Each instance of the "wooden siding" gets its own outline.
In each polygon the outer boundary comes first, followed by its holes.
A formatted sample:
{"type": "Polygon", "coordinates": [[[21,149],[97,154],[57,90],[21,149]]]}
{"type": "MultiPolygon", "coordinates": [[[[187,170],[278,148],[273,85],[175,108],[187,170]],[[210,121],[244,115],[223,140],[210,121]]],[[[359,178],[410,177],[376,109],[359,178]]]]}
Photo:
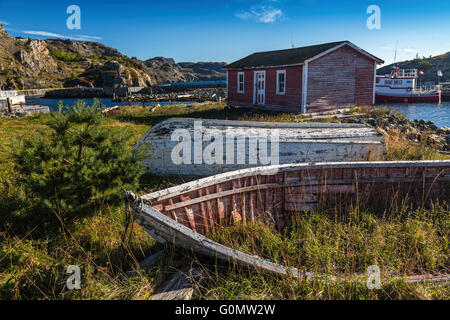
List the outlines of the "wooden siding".
{"type": "Polygon", "coordinates": [[[231,105],[254,107],[253,101],[254,93],[254,72],[259,71],[266,71],[266,89],[265,93],[266,97],[264,106],[256,106],[260,108],[293,112],[301,112],[302,90],[302,66],[288,66],[290,67],[269,68],[265,69],[239,70],[228,70],[228,103],[231,105]],[[286,70],[286,91],[284,95],[280,95],[276,94],[277,72],[279,70],[286,70]],[[237,92],[237,72],[244,72],[245,78],[244,80],[245,86],[243,94],[237,92]]]}
{"type": "Polygon", "coordinates": [[[307,112],[315,112],[329,110],[338,107],[354,105],[371,105],[373,97],[374,65],[374,61],[371,59],[348,46],[344,46],[309,63],[308,68],[307,112]]]}
{"type": "Polygon", "coordinates": [[[374,76],[374,63],[372,62],[370,66],[358,66],[356,69],[356,73],[355,96],[355,105],[373,105],[374,76]]]}

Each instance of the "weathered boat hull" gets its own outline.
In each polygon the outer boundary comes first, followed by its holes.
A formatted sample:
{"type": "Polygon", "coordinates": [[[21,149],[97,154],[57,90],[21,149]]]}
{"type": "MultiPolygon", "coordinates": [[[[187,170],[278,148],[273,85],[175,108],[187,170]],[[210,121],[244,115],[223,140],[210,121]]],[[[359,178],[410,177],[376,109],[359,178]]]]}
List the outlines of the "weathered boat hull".
{"type": "Polygon", "coordinates": [[[208,176],[257,166],[295,163],[349,161],[383,160],[386,152],[384,137],[373,128],[360,124],[300,123],[279,123],[215,120],[205,120],[180,118],[167,120],[160,123],[147,132],[138,142],[136,149],[143,147],[148,148],[147,157],[144,161],[148,172],[158,175],[208,176]],[[184,137],[190,137],[187,156],[183,161],[174,159],[174,151],[180,144],[179,138],[184,132],[184,137]],[[210,144],[219,140],[221,155],[212,161],[207,161],[205,154],[210,144]]]}
{"type": "Polygon", "coordinates": [[[408,162],[374,162],[295,164],[270,167],[251,168],[223,174],[194,181],[139,197],[127,192],[126,197],[136,220],[147,232],[161,242],[169,242],[181,247],[222,260],[248,266],[253,266],[281,274],[294,273],[294,271],[286,268],[220,245],[203,236],[215,231],[219,226],[228,226],[238,221],[243,224],[257,220],[264,220],[281,229],[291,222],[292,213],[321,207],[372,204],[391,206],[396,203],[422,205],[434,200],[450,201],[450,161],[412,161],[408,162]]]}
{"type": "Polygon", "coordinates": [[[428,93],[420,94],[421,93],[416,94],[412,94],[407,96],[405,95],[396,95],[380,94],[376,94],[376,104],[383,103],[393,102],[396,103],[413,103],[418,102],[431,103],[435,103],[440,104],[442,100],[442,94],[439,90],[439,92],[428,93]]]}
{"type": "MultiPolygon", "coordinates": [[[[163,243],[167,242],[171,243],[180,248],[183,248],[221,261],[246,267],[254,267],[278,274],[285,275],[300,276],[295,268],[289,268],[260,258],[256,256],[252,256],[217,243],[164,215],[158,211],[142,202],[142,199],[130,192],[125,193],[125,199],[130,206],[136,220],[141,226],[146,231],[158,241],[163,243]]],[[[303,275],[311,279],[315,276],[309,273],[303,275]]]]}

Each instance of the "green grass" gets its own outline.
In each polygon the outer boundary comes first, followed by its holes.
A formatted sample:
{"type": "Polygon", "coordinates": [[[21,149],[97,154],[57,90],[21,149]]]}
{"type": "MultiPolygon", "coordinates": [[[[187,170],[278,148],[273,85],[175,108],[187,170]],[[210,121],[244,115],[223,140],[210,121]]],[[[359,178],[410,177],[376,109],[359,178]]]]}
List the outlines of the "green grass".
{"type": "MultiPolygon", "coordinates": [[[[147,299],[169,274],[192,261],[204,268],[210,275],[208,281],[201,284],[194,297],[200,299],[449,299],[447,286],[427,284],[413,285],[397,279],[390,279],[387,274],[408,275],[424,271],[439,271],[448,267],[448,248],[449,210],[443,205],[430,210],[414,211],[402,210],[394,217],[385,218],[382,212],[369,211],[351,212],[346,216],[336,217],[325,212],[315,212],[297,216],[296,223],[282,234],[273,231],[270,226],[258,224],[247,227],[238,226],[221,230],[211,237],[225,244],[268,259],[307,270],[338,275],[361,274],[369,264],[379,264],[382,269],[383,290],[368,290],[363,279],[345,278],[335,283],[307,282],[224,266],[202,259],[196,259],[191,252],[175,251],[169,247],[168,253],[154,266],[131,277],[126,276],[126,271],[135,267],[137,262],[163,248],[152,239],[135,223],[129,244],[123,247],[121,241],[124,229],[125,207],[104,204],[88,215],[78,218],[69,226],[63,224],[57,212],[47,212],[36,208],[36,199],[26,194],[23,187],[15,182],[16,175],[9,155],[20,137],[38,134],[38,129],[45,133],[48,116],[42,115],[19,119],[0,119],[0,299],[147,299]],[[65,271],[68,265],[79,265],[82,272],[82,290],[67,290],[65,284],[67,277],[65,271]]],[[[127,153],[145,132],[158,122],[171,117],[188,117],[267,121],[303,121],[294,115],[272,112],[251,112],[245,109],[228,108],[223,104],[202,104],[189,107],[177,106],[162,106],[154,111],[137,106],[120,109],[109,114],[106,125],[112,129],[128,126],[134,134],[127,153]]],[[[437,157],[436,152],[398,140],[388,141],[389,160],[406,159],[425,159],[437,157]]],[[[147,193],[185,182],[183,178],[163,178],[147,175],[142,178],[140,194],[147,193]]]]}
{"type": "Polygon", "coordinates": [[[212,299],[257,298],[262,294],[269,299],[358,299],[415,298],[431,299],[437,297],[448,297],[450,292],[446,286],[421,286],[409,284],[399,278],[420,274],[445,273],[448,269],[448,245],[450,214],[448,205],[427,210],[422,209],[413,211],[405,209],[385,215],[373,210],[353,211],[340,216],[323,212],[307,212],[294,216],[292,225],[284,230],[282,234],[278,233],[269,226],[259,223],[246,226],[238,225],[220,230],[209,236],[216,241],[249,254],[254,255],[304,271],[335,276],[340,280],[325,284],[319,281],[312,283],[291,278],[283,279],[266,274],[259,276],[249,276],[247,271],[239,268],[215,278],[213,288],[199,291],[199,297],[212,299]],[[381,268],[382,289],[373,291],[366,288],[364,275],[370,265],[377,265],[381,268]]]}

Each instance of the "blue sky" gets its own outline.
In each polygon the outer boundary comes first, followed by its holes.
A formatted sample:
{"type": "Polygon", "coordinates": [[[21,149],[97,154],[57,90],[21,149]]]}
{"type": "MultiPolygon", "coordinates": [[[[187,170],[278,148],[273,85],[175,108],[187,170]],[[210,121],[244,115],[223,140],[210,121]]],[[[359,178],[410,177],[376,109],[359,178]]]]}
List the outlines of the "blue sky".
{"type": "Polygon", "coordinates": [[[348,40],[388,62],[393,62],[395,46],[398,40],[398,60],[413,59],[417,53],[421,56],[437,55],[450,51],[450,0],[379,0],[244,0],[210,1],[204,0],[186,1],[176,0],[154,1],[126,1],[122,0],[96,1],[91,0],[51,1],[0,0],[0,21],[11,35],[35,38],[58,37],[97,41],[113,47],[130,56],[135,56],[143,60],[156,56],[172,57],[177,61],[220,61],[231,62],[254,52],[290,48],[293,42],[296,47],[334,41],[348,40]],[[81,10],[81,30],[69,30],[65,23],[69,16],[66,12],[68,5],[78,5],[81,10]],[[370,15],[366,11],[370,5],[378,5],[381,11],[381,30],[368,30],[366,22],[370,15]]]}

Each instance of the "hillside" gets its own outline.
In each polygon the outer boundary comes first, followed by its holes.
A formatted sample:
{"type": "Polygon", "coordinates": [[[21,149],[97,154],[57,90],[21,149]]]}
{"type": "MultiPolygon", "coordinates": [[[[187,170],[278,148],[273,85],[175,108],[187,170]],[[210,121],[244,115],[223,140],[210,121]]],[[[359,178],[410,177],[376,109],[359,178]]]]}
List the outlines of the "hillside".
{"type": "Polygon", "coordinates": [[[158,72],[155,76],[158,83],[171,82],[209,81],[212,81],[225,79],[226,76],[226,72],[223,67],[227,64],[224,62],[198,62],[200,63],[184,62],[176,63],[172,58],[156,57],[155,58],[149,59],[145,61],[146,66],[153,70],[158,70],[158,72]]]}
{"type": "Polygon", "coordinates": [[[8,34],[0,24],[0,88],[7,89],[51,88],[81,86],[86,87],[98,87],[149,86],[169,82],[215,80],[225,78],[224,63],[186,63],[176,64],[174,60],[161,57],[150,59],[144,62],[138,59],[128,57],[117,50],[97,42],[78,41],[58,39],[48,39],[44,40],[15,37],[8,34]]]}
{"type": "MultiPolygon", "coordinates": [[[[408,69],[413,68],[421,70],[425,73],[421,78],[422,82],[437,82],[437,71],[441,70],[444,76],[440,78],[440,82],[446,82],[450,81],[450,51],[448,53],[434,57],[426,58],[425,57],[407,61],[396,63],[401,69],[408,69]]],[[[377,70],[377,74],[382,75],[390,73],[393,64],[391,64],[381,68],[377,70]]]]}

